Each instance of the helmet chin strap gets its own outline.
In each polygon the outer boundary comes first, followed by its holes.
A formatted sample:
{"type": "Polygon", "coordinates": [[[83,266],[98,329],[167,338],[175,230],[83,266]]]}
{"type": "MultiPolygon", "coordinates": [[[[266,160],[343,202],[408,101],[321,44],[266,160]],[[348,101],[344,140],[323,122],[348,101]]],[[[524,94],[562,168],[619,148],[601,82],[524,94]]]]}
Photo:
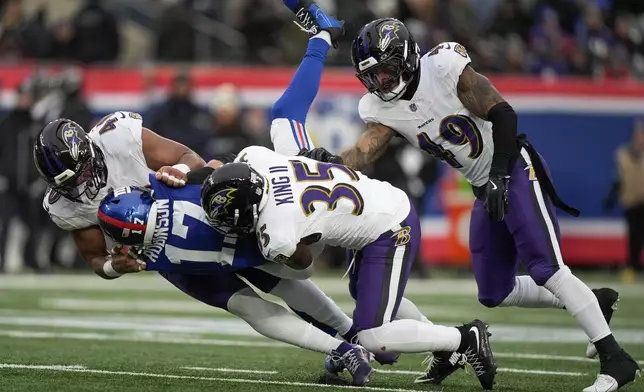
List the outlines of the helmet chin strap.
{"type": "Polygon", "coordinates": [[[157,221],[157,202],[155,201],[152,205],[149,212],[146,227],[144,238],[144,245],[148,245],[152,243],[156,227],[157,221]]]}

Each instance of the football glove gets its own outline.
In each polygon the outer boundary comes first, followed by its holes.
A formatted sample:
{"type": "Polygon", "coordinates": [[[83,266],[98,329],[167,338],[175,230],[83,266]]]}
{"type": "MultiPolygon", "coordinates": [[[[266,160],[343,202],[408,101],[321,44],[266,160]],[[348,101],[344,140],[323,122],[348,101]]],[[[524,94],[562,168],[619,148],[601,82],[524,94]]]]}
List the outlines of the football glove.
{"type": "Polygon", "coordinates": [[[303,156],[317,161],[330,163],[337,164],[342,164],[343,162],[341,157],[333,154],[323,148],[319,147],[312,150],[302,149],[298,154],[298,156],[303,156]]]}
{"type": "Polygon", "coordinates": [[[508,207],[508,185],[510,177],[508,176],[495,175],[490,177],[486,187],[485,200],[484,205],[491,219],[497,222],[503,221],[508,207]]]}

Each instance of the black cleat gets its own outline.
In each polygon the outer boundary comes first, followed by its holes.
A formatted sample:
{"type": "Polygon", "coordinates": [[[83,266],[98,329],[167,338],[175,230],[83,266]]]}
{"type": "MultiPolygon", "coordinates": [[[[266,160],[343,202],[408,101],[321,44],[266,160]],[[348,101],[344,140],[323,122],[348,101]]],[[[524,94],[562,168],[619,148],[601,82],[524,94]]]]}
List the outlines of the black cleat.
{"type": "MultiPolygon", "coordinates": [[[[617,304],[619,300],[619,293],[613,289],[607,288],[602,288],[598,289],[592,289],[593,292],[597,298],[600,307],[606,321],[610,325],[613,314],[617,309],[617,304]]],[[[595,358],[597,355],[597,350],[592,342],[589,342],[586,352],[586,356],[589,358],[595,358]]]]}
{"type": "Polygon", "coordinates": [[[594,384],[584,389],[583,392],[613,392],[627,384],[634,381],[640,375],[640,368],[636,361],[627,353],[623,349],[616,354],[610,355],[604,355],[600,354],[600,372],[594,384]]]}
{"type": "Polygon", "coordinates": [[[433,358],[431,355],[425,360],[429,362],[425,375],[418,377],[415,381],[415,383],[427,383],[435,385],[439,385],[443,380],[459,369],[464,369],[467,358],[465,354],[454,352],[445,352],[437,352],[433,353],[433,358]]]}
{"type": "Polygon", "coordinates": [[[477,319],[458,328],[462,335],[461,346],[457,352],[464,354],[467,358],[467,362],[473,369],[482,387],[487,390],[493,389],[494,381],[497,370],[497,366],[489,342],[489,336],[492,336],[488,331],[488,325],[477,319]]]}

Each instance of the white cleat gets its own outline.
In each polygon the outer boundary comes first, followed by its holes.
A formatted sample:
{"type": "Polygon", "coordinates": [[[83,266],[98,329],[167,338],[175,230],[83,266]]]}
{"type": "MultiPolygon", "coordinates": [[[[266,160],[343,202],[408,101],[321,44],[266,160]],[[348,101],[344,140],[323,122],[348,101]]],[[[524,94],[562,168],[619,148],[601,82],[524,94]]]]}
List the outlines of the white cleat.
{"type": "Polygon", "coordinates": [[[603,374],[599,374],[594,384],[584,389],[583,392],[612,392],[617,391],[619,386],[617,381],[612,377],[608,375],[603,374]]]}
{"type": "MultiPolygon", "coordinates": [[[[604,374],[599,374],[594,384],[584,389],[583,388],[583,392],[613,392],[619,390],[619,385],[616,379],[608,375],[604,374]]],[[[637,379],[640,375],[640,371],[637,370],[634,378],[637,379]]]]}

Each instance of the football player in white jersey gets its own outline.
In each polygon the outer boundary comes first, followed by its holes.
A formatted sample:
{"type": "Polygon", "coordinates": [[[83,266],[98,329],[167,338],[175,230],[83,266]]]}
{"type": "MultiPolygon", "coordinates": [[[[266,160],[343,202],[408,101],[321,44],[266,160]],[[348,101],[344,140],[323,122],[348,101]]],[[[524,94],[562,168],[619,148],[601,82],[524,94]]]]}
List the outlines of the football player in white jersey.
{"type": "Polygon", "coordinates": [[[356,303],[352,318],[359,344],[374,353],[412,353],[438,351],[456,352],[455,361],[465,360],[472,365],[484,389],[492,389],[496,368],[488,340],[487,326],[480,319],[459,327],[446,327],[415,319],[397,319],[397,314],[413,262],[418,252],[421,235],[419,219],[413,206],[404,192],[387,183],[371,179],[346,166],[315,161],[304,157],[282,155],[263,147],[251,146],[241,151],[235,161],[215,169],[202,186],[201,203],[212,226],[225,233],[234,233],[239,236],[255,235],[264,257],[279,264],[286,264],[296,268],[308,268],[313,261],[312,244],[338,246],[354,251],[349,269],[350,292],[356,303]]]}
{"type": "MultiPolygon", "coordinates": [[[[55,223],[65,230],[72,231],[79,250],[98,275],[106,279],[114,279],[125,273],[136,272],[149,267],[120,252],[107,252],[105,239],[98,225],[97,213],[101,200],[110,190],[135,185],[143,186],[149,183],[149,174],[157,170],[157,179],[171,186],[184,186],[187,180],[187,172],[205,166],[205,162],[187,147],[163,138],[142,127],[142,118],[135,113],[118,112],[106,117],[88,134],[72,120],[60,119],[47,125],[41,132],[34,145],[33,151],[35,163],[41,175],[50,186],[44,205],[55,223]]],[[[305,347],[319,349],[331,341],[338,341],[316,332],[309,324],[293,322],[293,315],[278,307],[249,294],[244,283],[234,276],[210,276],[168,271],[163,271],[162,276],[188,295],[209,305],[224,308],[248,320],[266,335],[305,347]]],[[[310,280],[288,280],[289,277],[304,279],[301,274],[292,274],[290,269],[276,267],[268,271],[287,279],[280,279],[259,271],[252,271],[252,276],[245,276],[254,285],[281,298],[300,316],[329,333],[336,332],[349,342],[354,335],[351,319],[310,280]]],[[[343,31],[341,22],[329,17],[312,2],[285,0],[286,5],[295,12],[301,24],[312,36],[307,52],[308,62],[315,56],[318,85],[327,50],[343,31]]],[[[282,117],[277,103],[271,132],[276,149],[284,151],[299,151],[303,145],[310,148],[306,131],[301,123],[282,117]]],[[[371,370],[368,360],[362,361],[364,348],[359,350],[360,358],[352,354],[354,345],[346,344],[343,361],[354,377],[354,383],[363,384],[371,370]],[[356,369],[365,374],[357,374],[356,369]]],[[[309,89],[311,103],[317,91],[317,85],[309,89]]],[[[221,161],[215,160],[208,164],[214,167],[221,165],[221,161]]],[[[284,103],[291,99],[286,90],[284,103]]]]}
{"type": "MultiPolygon", "coordinates": [[[[385,18],[371,21],[359,31],[352,45],[352,57],[358,78],[369,91],[359,102],[359,114],[366,123],[366,130],[354,146],[335,158],[323,150],[312,151],[306,156],[337,161],[358,170],[373,162],[384,152],[389,141],[395,136],[404,137],[411,143],[460,171],[472,185],[476,199],[471,216],[470,241],[473,268],[479,291],[479,301],[487,307],[505,306],[566,308],[590,339],[588,356],[599,353],[601,366],[598,378],[585,392],[611,392],[634,380],[639,370],[638,364],[617,344],[608,324],[619,295],[610,289],[591,290],[570,271],[563,261],[559,243],[559,229],[554,206],[576,216],[578,211],[566,205],[557,197],[545,162],[523,135],[517,136],[517,115],[488,79],[473,69],[466,48],[455,42],[442,43],[423,56],[406,26],[396,19],[385,18]],[[530,275],[516,276],[518,260],[522,260],[530,275]]],[[[438,384],[456,368],[449,360],[451,352],[435,353],[426,376],[418,380],[438,384]]]]}
{"type": "Polygon", "coordinates": [[[171,186],[180,186],[185,183],[186,173],[193,169],[205,166],[204,160],[187,147],[162,137],[143,127],[141,116],[137,113],[122,111],[105,116],[88,134],[74,121],[67,119],[58,119],[45,126],[38,136],[33,147],[34,162],[41,176],[49,185],[43,203],[53,222],[62,229],[71,232],[80,253],[96,274],[106,279],[111,279],[123,273],[140,271],[143,266],[119,253],[110,255],[103,234],[98,226],[97,210],[101,200],[111,188],[117,188],[130,184],[142,186],[148,184],[148,175],[156,170],[158,179],[171,186]]]}

